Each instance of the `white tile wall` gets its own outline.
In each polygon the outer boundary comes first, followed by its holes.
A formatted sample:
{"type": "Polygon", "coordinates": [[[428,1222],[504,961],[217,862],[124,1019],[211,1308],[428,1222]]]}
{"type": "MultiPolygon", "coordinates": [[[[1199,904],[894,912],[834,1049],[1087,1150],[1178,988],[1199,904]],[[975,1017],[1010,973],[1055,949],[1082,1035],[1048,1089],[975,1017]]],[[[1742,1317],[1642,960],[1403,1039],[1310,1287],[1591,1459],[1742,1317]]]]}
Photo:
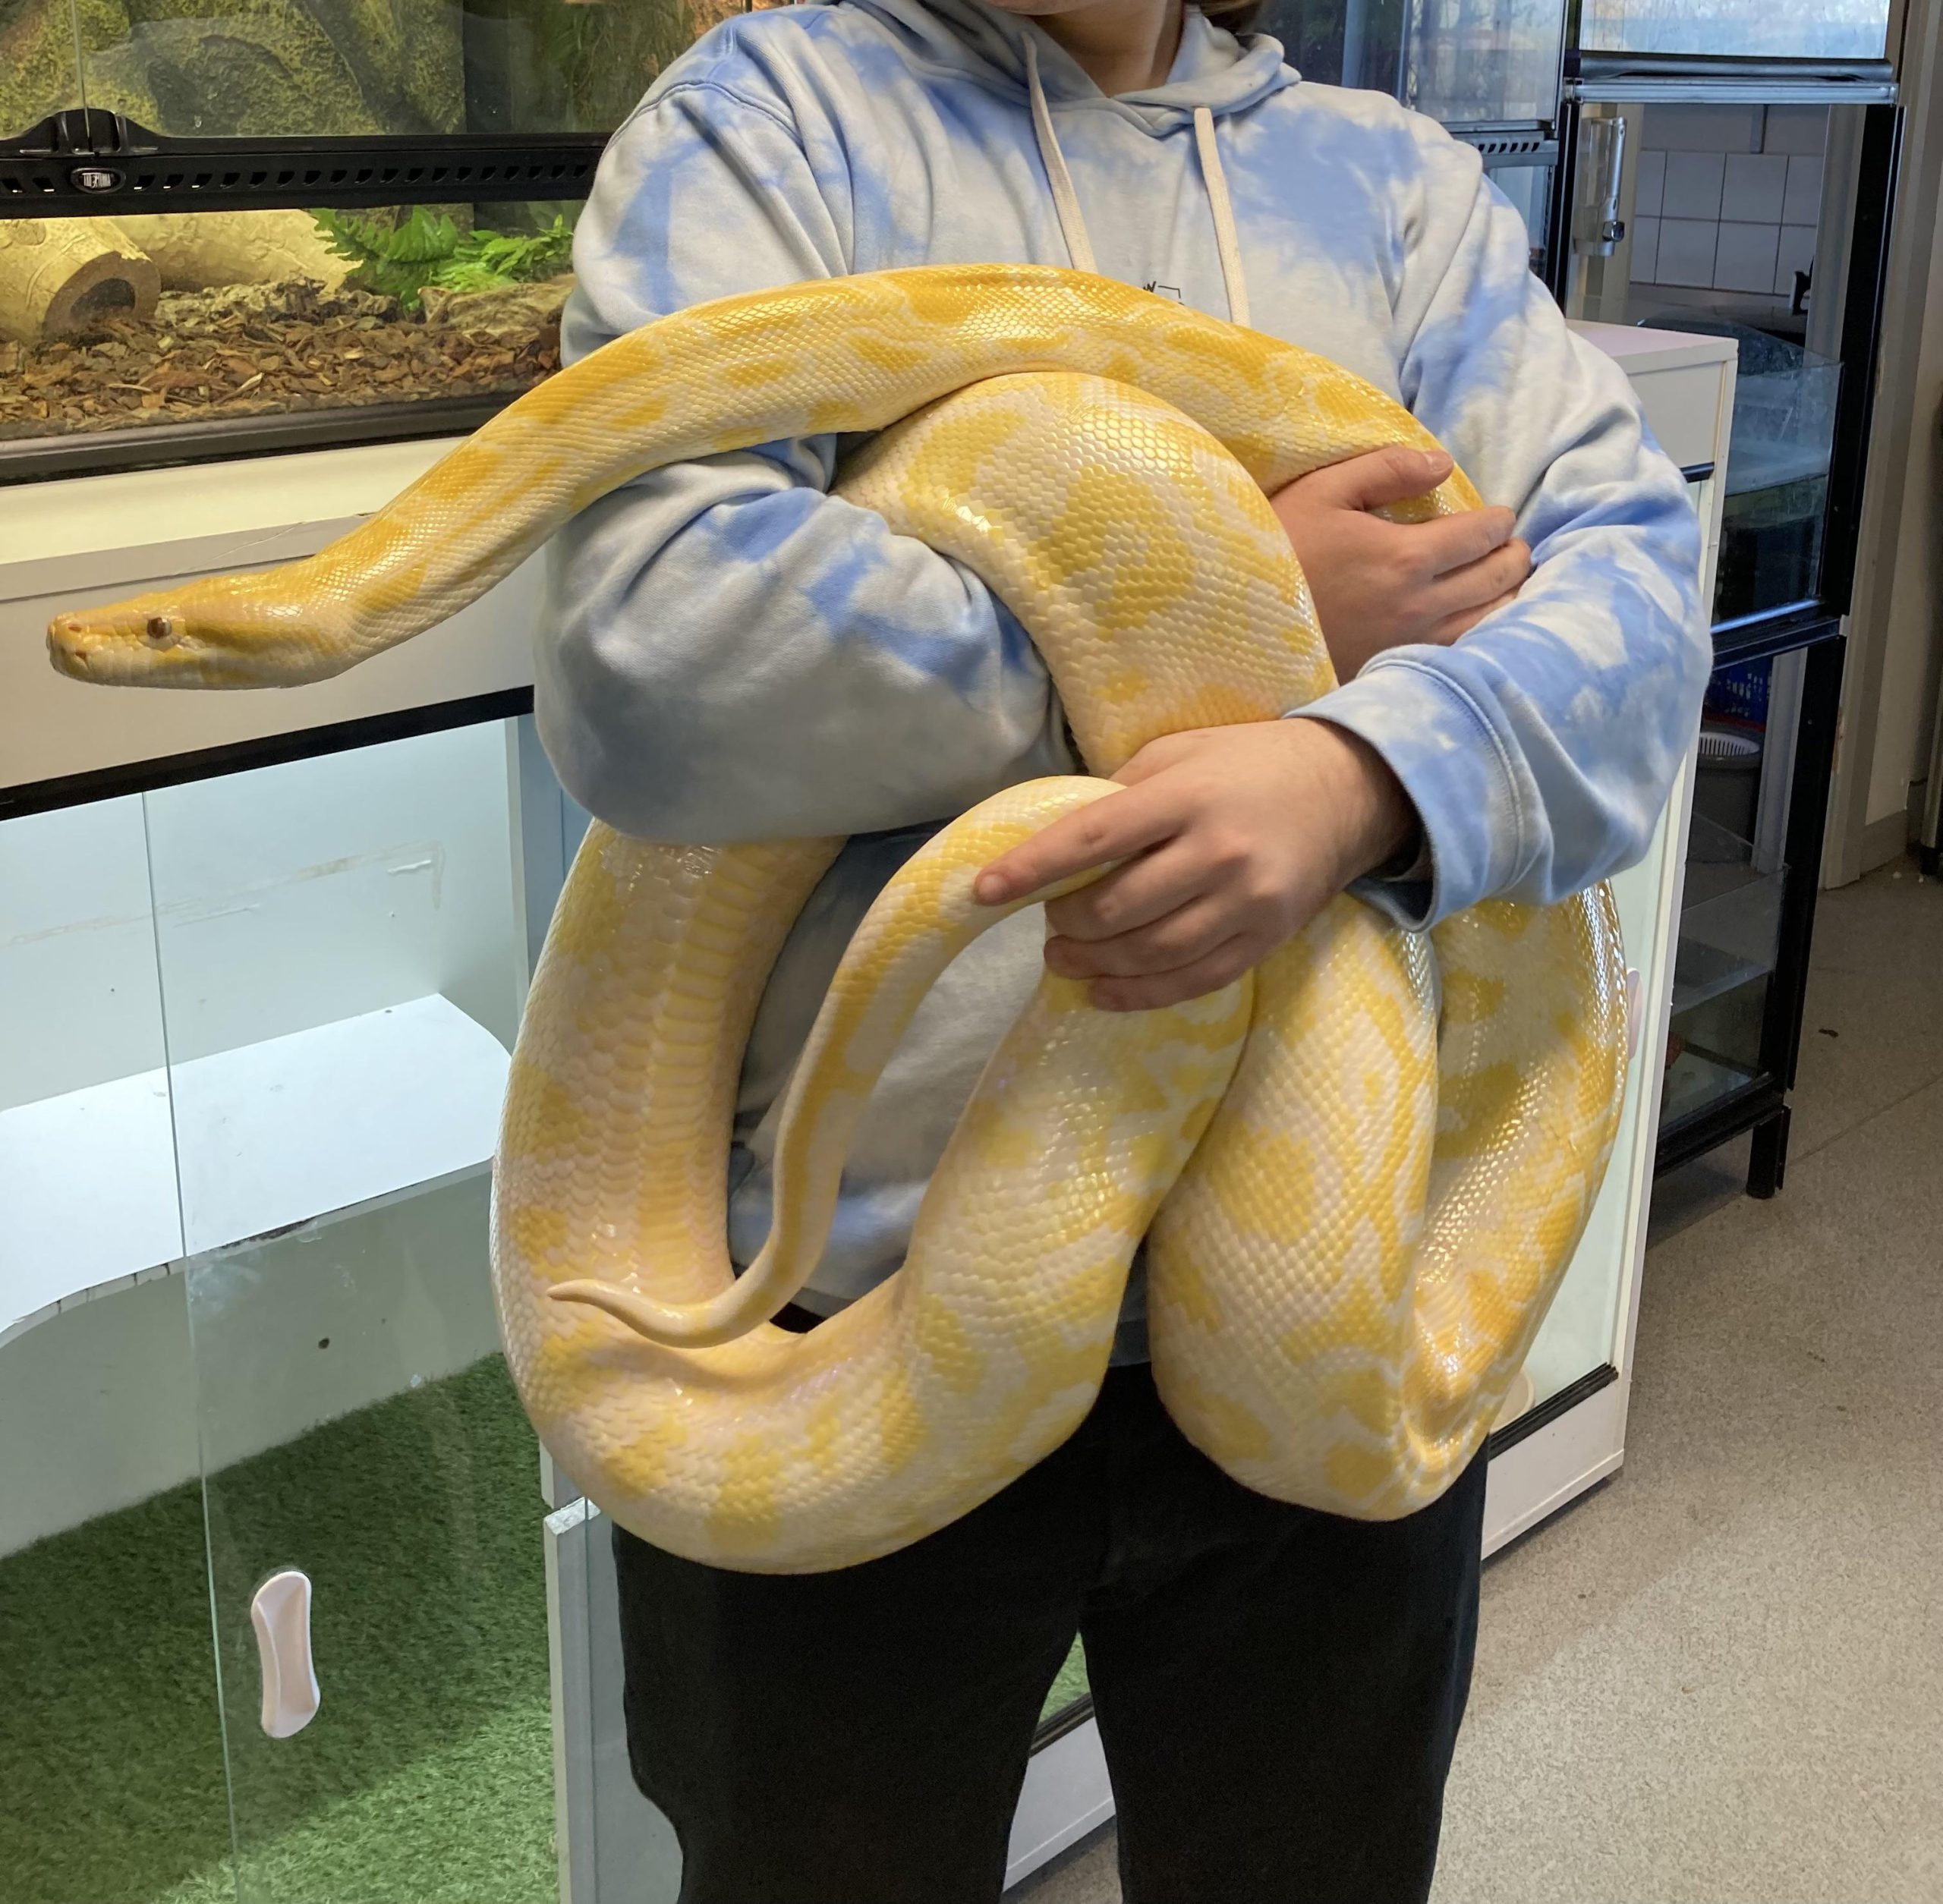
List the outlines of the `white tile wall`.
{"type": "Polygon", "coordinates": [[[1667,155],[1664,150],[1645,149],[1639,153],[1636,173],[1635,211],[1637,217],[1658,217],[1661,215],[1667,155]]]}
{"type": "Polygon", "coordinates": [[[1721,217],[1724,157],[1721,153],[1671,152],[1667,155],[1661,214],[1667,219],[1718,219],[1721,217]]]}
{"type": "Polygon", "coordinates": [[[1658,217],[1636,217],[1631,228],[1632,238],[1630,274],[1633,281],[1648,283],[1655,282],[1658,266],[1658,238],[1661,221],[1658,217]]]}
{"type": "Polygon", "coordinates": [[[1796,224],[1812,224],[1818,219],[1823,183],[1823,160],[1819,156],[1811,157],[1796,156],[1790,159],[1783,209],[1780,215],[1784,222],[1796,224]]]}
{"type": "Polygon", "coordinates": [[[1677,105],[1653,105],[1645,108],[1642,146],[1666,151],[1746,152],[1755,148],[1756,107],[1677,105]]]}
{"type": "Polygon", "coordinates": [[[1815,106],[1733,107],[1654,105],[1643,110],[1633,216],[1631,276],[1636,284],[1730,291],[1743,296],[1791,297],[1795,270],[1811,268],[1820,207],[1828,109],[1815,106]]]}
{"type": "Polygon", "coordinates": [[[1727,155],[1720,216],[1723,219],[1742,222],[1779,224],[1790,172],[1790,161],[1781,155],[1737,153],[1727,155]]]}
{"type": "Polygon", "coordinates": [[[1775,285],[1779,227],[1773,224],[1743,223],[1724,221],[1720,222],[1712,283],[1715,288],[1769,294],[1775,285]]]}
{"type": "Polygon", "coordinates": [[[1775,105],[1768,109],[1762,146],[1764,152],[1821,156],[1825,152],[1827,129],[1827,109],[1813,105],[1775,105]]]}
{"type": "Polygon", "coordinates": [[[1714,283],[1714,266],[1720,226],[1718,221],[1668,219],[1661,220],[1658,234],[1656,282],[1664,284],[1710,286],[1714,283]]]}

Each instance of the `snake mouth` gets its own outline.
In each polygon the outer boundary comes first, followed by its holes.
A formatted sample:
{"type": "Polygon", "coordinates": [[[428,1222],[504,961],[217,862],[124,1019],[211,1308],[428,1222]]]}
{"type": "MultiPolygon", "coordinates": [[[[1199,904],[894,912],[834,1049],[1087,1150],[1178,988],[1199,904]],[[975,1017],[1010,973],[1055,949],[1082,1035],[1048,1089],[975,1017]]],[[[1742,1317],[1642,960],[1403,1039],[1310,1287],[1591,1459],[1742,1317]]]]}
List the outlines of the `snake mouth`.
{"type": "Polygon", "coordinates": [[[81,615],[70,615],[57,617],[49,624],[47,637],[50,662],[58,672],[78,679],[97,680],[102,678],[93,666],[99,644],[97,633],[81,615]]]}

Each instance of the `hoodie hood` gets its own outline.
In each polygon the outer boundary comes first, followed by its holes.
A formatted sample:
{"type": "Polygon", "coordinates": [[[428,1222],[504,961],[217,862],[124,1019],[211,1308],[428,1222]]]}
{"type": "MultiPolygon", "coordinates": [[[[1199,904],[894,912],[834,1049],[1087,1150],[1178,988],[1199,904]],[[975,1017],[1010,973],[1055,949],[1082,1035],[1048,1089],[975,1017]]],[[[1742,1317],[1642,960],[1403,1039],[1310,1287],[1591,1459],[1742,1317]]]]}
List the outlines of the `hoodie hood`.
{"type": "Polygon", "coordinates": [[[1174,131],[1201,108],[1217,118],[1244,111],[1299,79],[1285,64],[1280,42],[1263,33],[1237,39],[1190,6],[1185,13],[1179,46],[1167,78],[1159,86],[1112,98],[1104,94],[1069,54],[1031,20],[975,0],[799,0],[806,6],[848,5],[877,17],[900,40],[912,63],[959,74],[1009,97],[1025,98],[1028,91],[1028,42],[1036,55],[1040,83],[1049,105],[1110,111],[1157,135],[1174,131]]]}

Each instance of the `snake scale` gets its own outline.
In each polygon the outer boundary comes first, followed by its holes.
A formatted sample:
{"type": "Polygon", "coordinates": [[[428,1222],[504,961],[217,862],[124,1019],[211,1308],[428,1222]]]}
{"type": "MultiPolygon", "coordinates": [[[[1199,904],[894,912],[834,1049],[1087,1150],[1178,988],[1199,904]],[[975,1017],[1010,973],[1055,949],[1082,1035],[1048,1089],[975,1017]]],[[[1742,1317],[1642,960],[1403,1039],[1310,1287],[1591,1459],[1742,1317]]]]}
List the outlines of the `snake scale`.
{"type": "MultiPolygon", "coordinates": [[[[846,1143],[874,1081],[936,972],[1003,912],[972,902],[972,876],[999,852],[1113,785],[1084,776],[1013,786],[943,828],[889,883],[855,935],[786,1091],[778,1143],[773,1231],[740,1278],[726,1256],[725,1158],[742,1052],[767,974],[794,917],[842,842],[827,838],[716,845],[644,841],[594,824],[575,861],[533,982],[512,1063],[495,1180],[493,1281],[509,1360],[522,1400],[553,1455],[617,1522],[679,1554],[751,1572],[828,1570],[890,1552],[961,1516],[1059,1444],[1085,1416],[1103,1377],[1129,1261],[1147,1238],[1154,1379],[1182,1431],[1233,1477],[1269,1495],[1362,1518],[1396,1518],[1434,1499],[1478,1449],[1571,1257],[1614,1141],[1626,1066],[1623,968],[1611,897],[1602,887],[1545,909],[1492,901],[1417,936],[1346,895],[1249,976],[1189,1005],[1138,1014],[1103,1013],[1050,973],[990,1062],[928,1187],[899,1273],[807,1336],[768,1320],[812,1273],[831,1222],[846,1143]]],[[[291,684],[328,677],[436,624],[485,592],[577,511],[643,471],[676,461],[819,432],[879,433],[843,470],[840,492],[973,569],[1014,609],[1045,656],[1086,765],[1103,777],[1165,732],[1282,716],[1334,681],[1306,585],[1264,493],[1352,453],[1431,439],[1400,405],[1314,354],[1104,279],[1051,268],[929,266],[808,283],[692,307],[613,341],[521,398],[364,524],[307,559],[56,617],[49,635],[55,666],[87,681],[202,688],[291,684]]],[[[1419,512],[1478,506],[1457,474],[1419,512]]]]}

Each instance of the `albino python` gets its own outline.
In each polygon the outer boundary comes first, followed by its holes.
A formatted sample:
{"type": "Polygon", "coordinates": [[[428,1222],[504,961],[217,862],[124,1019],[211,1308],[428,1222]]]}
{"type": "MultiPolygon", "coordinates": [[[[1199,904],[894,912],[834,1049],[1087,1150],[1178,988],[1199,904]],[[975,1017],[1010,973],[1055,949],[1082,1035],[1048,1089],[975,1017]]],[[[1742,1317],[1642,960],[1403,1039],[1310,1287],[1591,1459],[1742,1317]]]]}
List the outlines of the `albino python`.
{"type": "MultiPolygon", "coordinates": [[[[890,883],[850,946],[786,1097],[776,1169],[773,1232],[739,1279],[726,1254],[725,1157],[742,1047],[772,959],[839,840],[694,846],[590,829],[554,917],[515,1052],[495,1182],[493,1281],[509,1363],[526,1408],[553,1454],[617,1522],[681,1555],[754,1572],[824,1570],[886,1553],[959,1517],[1058,1445],[1085,1416],[1103,1377],[1129,1260],[1148,1239],[1154,1378],[1181,1429],[1230,1474],[1264,1493],[1364,1518],[1397,1517],[1435,1498],[1479,1448],[1571,1256],[1605,1166],[1623,1087],[1625,1001],[1616,917],[1603,887],[1549,909],[1489,902],[1419,937],[1345,896],[1249,977],[1185,1006],[1132,1015],[1092,1010],[1079,987],[1049,974],[987,1068],[928,1188],[899,1273],[807,1336],[768,1321],[812,1273],[830,1225],[847,1140],[874,1079],[934,974],[1001,912],[971,902],[973,875],[1005,848],[1113,786],[1085,777],[1013,787],[944,828],[890,883]]],[[[845,472],[841,493],[973,568],[1019,616],[1044,654],[1087,765],[1104,776],[1168,731],[1278,716],[1333,682],[1306,585],[1264,494],[1327,462],[1428,433],[1390,399],[1315,355],[1107,280],[1056,269],[936,266],[814,282],[691,308],[613,342],[524,396],[363,525],[307,560],[57,617],[49,632],[55,664],[83,681],[203,688],[298,684],[332,675],[445,619],[502,578],[573,513],[642,471],[678,460],[820,432],[881,432],[845,472]]],[[[1456,474],[1419,512],[1478,506],[1456,474]]]]}

